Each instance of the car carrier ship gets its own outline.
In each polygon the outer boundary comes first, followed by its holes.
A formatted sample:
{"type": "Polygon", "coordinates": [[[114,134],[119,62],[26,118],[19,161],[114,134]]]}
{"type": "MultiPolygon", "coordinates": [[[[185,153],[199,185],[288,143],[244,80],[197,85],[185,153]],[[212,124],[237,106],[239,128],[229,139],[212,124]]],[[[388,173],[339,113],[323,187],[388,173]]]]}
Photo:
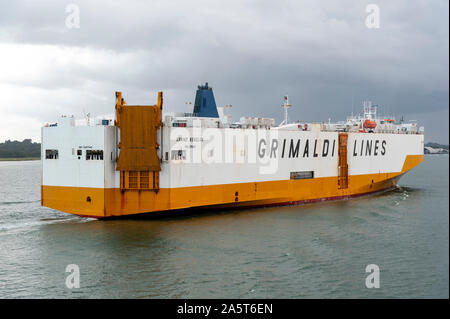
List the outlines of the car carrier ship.
{"type": "Polygon", "coordinates": [[[192,113],[163,113],[163,94],[159,91],[156,105],[128,105],[120,92],[116,92],[115,119],[77,120],[72,116],[64,116],[56,123],[42,126],[42,164],[41,205],[80,216],[100,218],[156,212],[165,212],[193,208],[216,209],[284,205],[350,198],[389,190],[395,187],[402,175],[423,161],[424,140],[423,127],[418,127],[417,123],[377,117],[376,107],[368,101],[364,102],[362,115],[348,117],[346,121],[315,123],[300,122],[290,123],[288,119],[289,100],[287,96],[283,99],[284,119],[277,127],[273,118],[241,117],[239,122],[233,122],[228,114],[229,106],[217,107],[212,89],[207,83],[198,87],[192,113]]]}

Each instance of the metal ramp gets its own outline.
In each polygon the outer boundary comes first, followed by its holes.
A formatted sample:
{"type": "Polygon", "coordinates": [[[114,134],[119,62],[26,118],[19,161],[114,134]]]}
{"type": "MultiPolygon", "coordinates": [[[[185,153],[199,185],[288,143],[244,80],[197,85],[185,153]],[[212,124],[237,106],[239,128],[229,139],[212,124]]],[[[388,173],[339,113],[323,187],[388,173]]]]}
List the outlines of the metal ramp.
{"type": "Polygon", "coordinates": [[[160,161],[157,154],[157,150],[159,146],[157,142],[157,131],[161,124],[161,116],[163,100],[162,97],[162,92],[158,92],[158,104],[151,106],[134,106],[126,105],[121,92],[116,92],[116,120],[115,125],[120,128],[120,142],[118,146],[120,150],[116,170],[120,172],[120,187],[122,191],[129,190],[146,190],[159,191],[159,183],[160,161]]]}

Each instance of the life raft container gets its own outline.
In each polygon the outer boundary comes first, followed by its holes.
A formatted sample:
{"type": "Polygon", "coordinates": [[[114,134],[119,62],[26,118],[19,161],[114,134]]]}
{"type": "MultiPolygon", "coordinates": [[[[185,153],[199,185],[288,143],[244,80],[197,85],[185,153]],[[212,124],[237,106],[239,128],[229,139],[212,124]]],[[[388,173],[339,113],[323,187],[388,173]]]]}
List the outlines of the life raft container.
{"type": "Polygon", "coordinates": [[[364,128],[368,128],[371,129],[375,128],[377,124],[376,123],[375,121],[372,121],[368,119],[367,118],[364,122],[364,128]]]}

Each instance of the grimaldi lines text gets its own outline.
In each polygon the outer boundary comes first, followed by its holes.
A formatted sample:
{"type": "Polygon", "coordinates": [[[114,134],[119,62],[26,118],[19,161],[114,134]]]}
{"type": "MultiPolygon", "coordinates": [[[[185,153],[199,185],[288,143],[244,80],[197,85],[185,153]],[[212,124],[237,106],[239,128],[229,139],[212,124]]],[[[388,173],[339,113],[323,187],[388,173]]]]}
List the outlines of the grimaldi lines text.
{"type": "Polygon", "coordinates": [[[242,117],[239,122],[232,122],[226,107],[217,107],[211,87],[206,84],[198,87],[193,113],[163,113],[163,97],[160,91],[156,105],[143,106],[127,105],[120,92],[116,93],[116,119],[77,119],[63,116],[57,123],[45,125],[42,129],[42,175],[41,198],[42,205],[77,215],[101,218],[142,213],[169,211],[195,207],[204,209],[279,205],[348,198],[387,190],[395,188],[401,176],[423,160],[424,139],[423,130],[415,121],[407,122],[377,117],[376,108],[366,101],[362,115],[349,117],[346,121],[321,123],[288,122],[287,109],[290,105],[286,96],[282,106],[285,110],[285,121],[276,127],[274,119],[242,117]]]}

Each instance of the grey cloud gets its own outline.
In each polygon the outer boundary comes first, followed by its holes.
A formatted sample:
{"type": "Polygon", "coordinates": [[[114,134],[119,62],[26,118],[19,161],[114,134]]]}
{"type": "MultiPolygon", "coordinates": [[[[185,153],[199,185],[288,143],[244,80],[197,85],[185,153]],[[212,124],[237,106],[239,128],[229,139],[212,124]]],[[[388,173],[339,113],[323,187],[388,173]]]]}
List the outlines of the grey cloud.
{"type": "MultiPolygon", "coordinates": [[[[343,119],[352,109],[352,99],[355,112],[359,110],[361,99],[370,98],[385,112],[401,116],[448,113],[448,0],[430,2],[414,1],[259,1],[242,2],[130,1],[121,4],[104,1],[73,1],[80,6],[81,28],[69,30],[64,25],[66,3],[59,1],[43,1],[38,4],[31,1],[4,2],[0,16],[0,41],[12,43],[48,44],[57,46],[90,48],[94,51],[108,50],[110,59],[106,65],[93,64],[51,65],[39,80],[20,79],[8,84],[37,87],[47,90],[69,90],[68,96],[78,97],[83,94],[83,107],[101,114],[113,111],[113,90],[122,90],[129,101],[136,103],[151,103],[157,90],[165,90],[167,108],[185,110],[184,102],[193,99],[195,87],[201,81],[208,81],[214,88],[217,101],[220,105],[232,103],[235,120],[242,115],[272,116],[281,119],[280,103],[282,95],[289,94],[294,105],[290,113],[290,118],[312,120],[343,119]],[[367,29],[364,24],[366,4],[375,2],[380,5],[381,29],[367,29]]],[[[435,132],[430,135],[448,141],[448,123],[440,128],[433,127],[432,116],[423,116],[423,125],[435,132]]],[[[51,110],[79,111],[80,105],[71,100],[54,99],[51,110]]],[[[43,104],[41,112],[33,115],[43,120],[50,108],[43,104]]]]}

